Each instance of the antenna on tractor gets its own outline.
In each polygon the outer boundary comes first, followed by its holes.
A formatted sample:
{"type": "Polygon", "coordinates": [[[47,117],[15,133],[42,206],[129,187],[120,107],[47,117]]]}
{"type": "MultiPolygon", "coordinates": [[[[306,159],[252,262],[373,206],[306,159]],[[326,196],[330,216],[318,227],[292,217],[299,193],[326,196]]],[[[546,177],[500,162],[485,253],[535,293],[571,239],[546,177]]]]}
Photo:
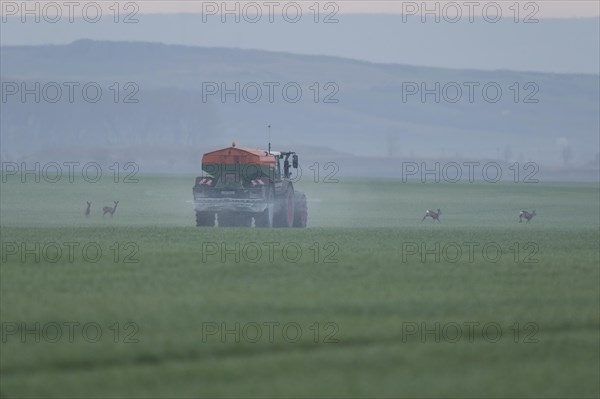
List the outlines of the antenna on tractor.
{"type": "Polygon", "coordinates": [[[269,124],[267,125],[268,129],[268,154],[270,154],[271,150],[271,125],[269,124]]]}

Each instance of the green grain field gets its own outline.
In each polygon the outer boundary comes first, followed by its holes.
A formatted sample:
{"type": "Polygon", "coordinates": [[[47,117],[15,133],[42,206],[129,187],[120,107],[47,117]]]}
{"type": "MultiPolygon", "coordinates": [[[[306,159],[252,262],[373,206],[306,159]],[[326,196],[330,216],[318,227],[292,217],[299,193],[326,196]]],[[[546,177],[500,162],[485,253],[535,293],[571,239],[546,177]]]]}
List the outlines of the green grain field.
{"type": "Polygon", "coordinates": [[[0,318],[2,325],[0,396],[4,398],[231,397],[350,397],[597,398],[600,394],[600,287],[599,252],[600,200],[598,183],[403,183],[399,180],[342,179],[336,183],[302,181],[296,186],[308,194],[309,229],[195,228],[190,195],[194,176],[139,176],[137,183],[114,182],[111,176],[96,183],[62,180],[57,183],[22,181],[10,176],[0,185],[1,215],[0,318]],[[528,224],[518,222],[519,209],[536,209],[538,215],[528,224]],[[441,223],[421,219],[426,209],[442,209],[441,223]],[[113,218],[102,217],[101,206],[113,205],[113,200],[121,201],[113,218]],[[83,215],[85,200],[92,201],[92,214],[87,220],[83,215]]]}

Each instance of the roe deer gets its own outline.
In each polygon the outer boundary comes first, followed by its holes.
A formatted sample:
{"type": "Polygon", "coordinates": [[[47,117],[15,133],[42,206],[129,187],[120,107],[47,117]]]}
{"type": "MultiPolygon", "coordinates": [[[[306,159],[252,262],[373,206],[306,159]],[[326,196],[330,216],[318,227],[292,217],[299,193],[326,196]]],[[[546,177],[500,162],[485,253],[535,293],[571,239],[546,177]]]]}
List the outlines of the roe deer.
{"type": "Polygon", "coordinates": [[[534,209],[531,213],[525,210],[521,210],[519,214],[519,223],[521,223],[523,218],[524,218],[528,221],[525,223],[529,223],[534,216],[536,216],[536,212],[534,209]]]}
{"type": "Polygon", "coordinates": [[[87,201],[86,200],[87,205],[84,211],[84,215],[87,219],[89,217],[90,213],[91,202],[87,201]]]}
{"type": "Polygon", "coordinates": [[[111,217],[113,216],[114,212],[115,212],[119,201],[114,201],[114,207],[109,207],[107,206],[103,207],[103,216],[105,216],[105,214],[110,213],[111,217]]]}
{"type": "Polygon", "coordinates": [[[431,210],[427,210],[422,220],[422,223],[427,217],[431,217],[434,220],[436,220],[441,223],[440,219],[439,221],[439,216],[441,215],[441,211],[438,207],[437,212],[431,210]]]}

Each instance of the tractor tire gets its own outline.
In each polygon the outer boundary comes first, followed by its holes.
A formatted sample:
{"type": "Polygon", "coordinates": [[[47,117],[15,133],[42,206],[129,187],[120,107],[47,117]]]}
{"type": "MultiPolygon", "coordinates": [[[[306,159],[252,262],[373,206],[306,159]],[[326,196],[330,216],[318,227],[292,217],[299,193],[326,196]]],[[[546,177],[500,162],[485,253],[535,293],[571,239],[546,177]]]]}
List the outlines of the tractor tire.
{"type": "Polygon", "coordinates": [[[290,186],[282,198],[282,202],[280,210],[275,216],[275,226],[277,227],[292,228],[294,220],[295,202],[294,189],[290,186]]]}
{"type": "Polygon", "coordinates": [[[197,210],[196,215],[196,226],[199,227],[214,227],[215,221],[215,214],[212,212],[198,212],[197,210]]]}
{"type": "Polygon", "coordinates": [[[295,211],[294,218],[293,227],[298,228],[307,228],[308,212],[307,202],[305,194],[300,192],[295,192],[295,211]]]}
{"type": "Polygon", "coordinates": [[[269,228],[273,227],[274,217],[274,206],[275,208],[273,188],[269,188],[267,196],[267,201],[268,205],[266,209],[260,214],[254,216],[255,223],[255,227],[262,228],[269,228]]]}

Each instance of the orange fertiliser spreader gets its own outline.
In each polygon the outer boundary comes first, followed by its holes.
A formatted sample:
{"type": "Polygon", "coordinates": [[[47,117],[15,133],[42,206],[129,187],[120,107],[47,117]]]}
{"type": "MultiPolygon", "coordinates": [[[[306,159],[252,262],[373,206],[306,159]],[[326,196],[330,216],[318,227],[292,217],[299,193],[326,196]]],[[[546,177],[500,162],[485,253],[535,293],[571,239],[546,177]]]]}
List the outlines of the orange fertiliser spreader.
{"type": "Polygon", "coordinates": [[[247,165],[251,164],[271,167],[275,167],[276,161],[274,155],[269,155],[264,151],[248,148],[237,148],[232,146],[228,148],[218,150],[203,154],[202,161],[202,165],[215,164],[227,165],[238,164],[247,165]]]}

